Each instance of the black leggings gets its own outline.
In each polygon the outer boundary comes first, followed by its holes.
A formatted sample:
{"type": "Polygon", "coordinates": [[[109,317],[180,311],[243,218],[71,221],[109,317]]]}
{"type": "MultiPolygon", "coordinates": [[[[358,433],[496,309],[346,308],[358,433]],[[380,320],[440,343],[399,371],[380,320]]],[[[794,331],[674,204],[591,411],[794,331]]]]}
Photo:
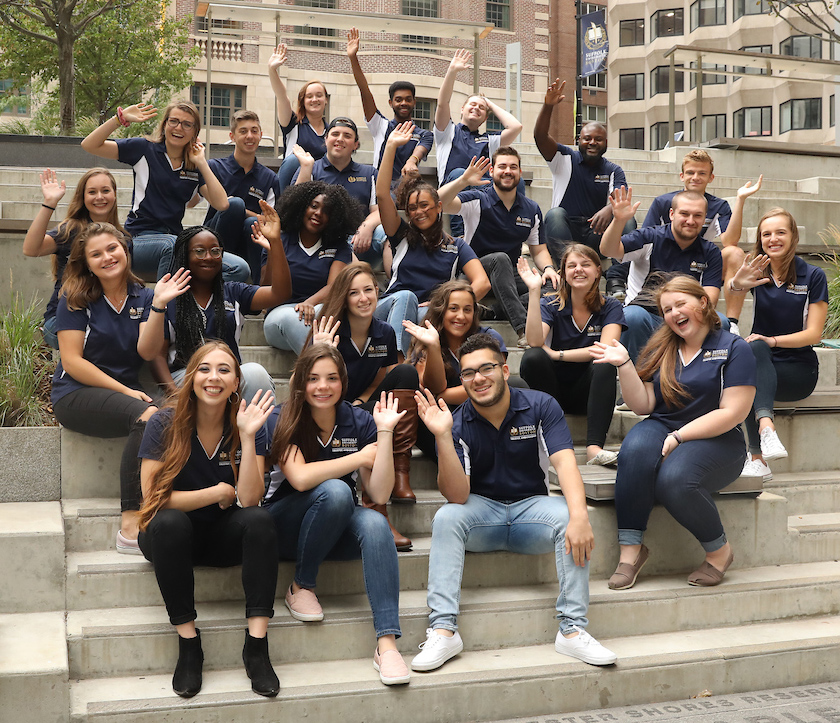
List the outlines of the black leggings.
{"type": "Polygon", "coordinates": [[[122,455],[120,467],[121,512],[139,510],[142,499],[140,482],[138,453],[146,423],[138,419],[150,408],[151,404],[122,393],[99,387],[83,387],[64,396],[54,404],[54,412],[57,420],[65,427],[75,432],[93,437],[106,438],[128,437],[122,455]]]}
{"type": "Polygon", "coordinates": [[[555,398],[567,414],[587,414],[587,445],[604,446],[613,414],[616,397],[616,369],[612,364],[577,363],[552,360],[543,348],[531,348],[524,353],[520,367],[520,374],[528,383],[530,387],[547,393],[555,398]]]}
{"type": "Polygon", "coordinates": [[[375,403],[380,399],[381,393],[401,389],[406,389],[419,390],[419,377],[416,369],[413,365],[407,364],[399,364],[389,371],[371,395],[368,401],[359,406],[372,414],[375,403]]]}
{"type": "Polygon", "coordinates": [[[160,509],[139,536],[139,545],[147,560],[153,563],[157,580],[171,623],[177,625],[193,621],[197,617],[194,598],[194,565],[229,567],[242,564],[242,582],[246,600],[246,617],[272,617],[278,570],[277,543],[274,523],[267,510],[259,507],[240,508],[233,505],[212,521],[195,520],[185,512],[173,509],[160,509]]]}

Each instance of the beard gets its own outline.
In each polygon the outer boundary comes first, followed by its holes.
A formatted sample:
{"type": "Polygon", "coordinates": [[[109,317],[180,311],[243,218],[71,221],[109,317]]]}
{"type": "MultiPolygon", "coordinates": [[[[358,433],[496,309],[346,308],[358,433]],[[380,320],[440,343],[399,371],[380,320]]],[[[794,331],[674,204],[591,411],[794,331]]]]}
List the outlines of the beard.
{"type": "Polygon", "coordinates": [[[503,397],[507,383],[503,378],[501,383],[494,385],[494,391],[491,395],[480,400],[476,399],[471,390],[467,390],[467,395],[475,406],[486,407],[491,407],[498,403],[503,397]]]}

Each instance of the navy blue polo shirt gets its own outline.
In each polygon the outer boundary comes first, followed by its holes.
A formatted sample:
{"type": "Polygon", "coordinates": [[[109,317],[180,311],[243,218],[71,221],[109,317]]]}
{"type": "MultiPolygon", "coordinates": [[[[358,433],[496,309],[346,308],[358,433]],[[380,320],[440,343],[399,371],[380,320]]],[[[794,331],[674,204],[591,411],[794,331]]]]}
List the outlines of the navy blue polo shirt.
{"type": "Polygon", "coordinates": [[[581,330],[574,319],[572,306],[569,301],[561,310],[554,296],[543,296],[540,301],[540,310],[542,322],[549,325],[550,329],[545,343],[552,350],[566,350],[590,347],[597,341],[601,340],[602,331],[608,324],[618,324],[623,332],[627,327],[621,303],[612,297],[606,297],[600,311],[593,313],[581,330]]]}
{"type": "MultiPolygon", "coordinates": [[[[233,154],[225,158],[209,160],[209,165],[214,174],[223,186],[228,197],[237,197],[243,199],[247,210],[257,214],[262,213],[259,203],[262,199],[273,208],[280,193],[279,181],[276,173],[255,161],[250,171],[246,173],[236,160],[233,154]]],[[[216,215],[217,211],[211,205],[204,221],[205,225],[216,215]]]]}
{"type": "Polygon", "coordinates": [[[448,173],[455,168],[467,168],[473,156],[480,158],[490,158],[501,145],[501,132],[472,131],[465,125],[461,123],[455,123],[450,119],[445,129],[440,132],[435,125],[433,132],[436,151],[438,178],[439,185],[443,185],[448,173]]]}
{"type": "Polygon", "coordinates": [[[649,418],[660,420],[671,430],[675,430],[703,415],[719,408],[721,395],[725,388],[741,386],[756,386],[756,367],[755,358],[747,342],[739,336],[719,329],[709,332],[698,354],[692,360],[679,360],[675,374],[677,382],[681,384],[691,396],[682,408],[670,409],[662,398],[660,384],[660,371],[656,371],[652,380],[655,398],[654,409],[649,418]]]}
{"type": "Polygon", "coordinates": [[[515,268],[520,255],[523,242],[533,246],[545,243],[545,232],[542,215],[539,205],[521,193],[517,192],[514,202],[509,211],[499,196],[493,184],[484,189],[466,190],[456,196],[461,202],[460,214],[464,221],[465,233],[465,240],[476,253],[479,258],[495,252],[507,252],[515,268]]]}
{"type": "Polygon", "coordinates": [[[182,229],[182,221],[187,203],[205,182],[198,169],[188,170],[183,165],[173,169],[166,153],[165,144],[153,142],[141,137],[116,140],[118,148],[118,161],[132,166],[134,182],[132,207],[123,226],[133,236],[146,232],[156,232],[177,235],[182,229]]]}
{"type": "MultiPolygon", "coordinates": [[[[223,287],[226,321],[224,342],[231,348],[237,360],[241,362],[241,357],[238,345],[245,319],[243,315],[256,313],[251,306],[252,300],[259,286],[238,282],[224,282],[223,287]]],[[[169,341],[168,362],[171,370],[175,371],[176,345],[176,304],[178,300],[174,299],[166,306],[164,334],[169,341]]],[[[199,307],[205,320],[204,335],[206,340],[219,339],[216,325],[214,300],[212,294],[206,307],[199,307]]],[[[198,306],[198,301],[188,292],[187,296],[198,306]]]]}
{"type": "Polygon", "coordinates": [[[542,392],[510,387],[510,408],[498,430],[477,413],[473,404],[469,399],[453,413],[454,421],[452,432],[455,449],[470,481],[470,493],[500,501],[516,501],[539,495],[548,495],[550,455],[565,449],[573,449],[572,438],[560,405],[550,396],[542,392]]]}
{"type": "Polygon", "coordinates": [[[682,250],[674,239],[670,224],[639,229],[621,237],[624,253],[623,261],[631,262],[628,279],[626,304],[631,302],[639,292],[652,272],[679,272],[693,277],[704,287],[720,287],[722,283],[722,257],[720,249],[714,244],[699,236],[687,249],[682,250]]]}
{"type": "MultiPolygon", "coordinates": [[[[195,491],[213,487],[221,481],[235,488],[236,480],[231,462],[229,430],[225,429],[222,438],[215,450],[205,450],[194,430],[191,436],[191,451],[185,465],[173,480],[173,491],[195,491]]],[[[172,420],[174,412],[173,408],[164,408],[155,413],[147,423],[138,453],[139,458],[160,461],[163,457],[165,449],[165,433],[172,420]]],[[[227,513],[215,503],[198,509],[188,511],[187,514],[193,521],[210,522],[227,513]]],[[[255,435],[256,456],[266,457],[266,430],[262,428],[255,435]]],[[[236,450],[234,462],[238,465],[241,460],[241,448],[236,450]]]]}
{"type": "MultiPolygon", "coordinates": [[[[332,263],[336,261],[348,264],[352,261],[352,250],[347,242],[342,242],[339,248],[324,248],[321,241],[307,249],[301,244],[297,234],[282,232],[281,235],[292,281],[292,294],[285,304],[295,304],[305,300],[323,288],[327,283],[332,263]]],[[[267,251],[263,250],[261,260],[261,268],[267,264],[267,251]]]]}
{"type": "MultiPolygon", "coordinates": [[[[752,289],[754,300],[754,318],[752,332],[768,336],[778,336],[800,332],[806,329],[809,305],[818,302],[828,302],[828,290],[825,272],[818,267],[809,264],[796,255],[794,259],[796,275],[796,283],[778,285],[773,281],[752,289]]],[[[796,348],[771,348],[773,361],[793,361],[810,363],[817,368],[818,362],[816,354],[811,346],[796,348]]]]}
{"type": "MultiPolygon", "coordinates": [[[[433,144],[433,135],[431,131],[416,126],[410,141],[396,149],[394,164],[392,174],[392,182],[400,179],[402,169],[418,144],[425,148],[428,154],[433,144]]],[[[383,114],[377,110],[372,118],[366,121],[367,126],[372,135],[374,147],[373,156],[377,170],[380,166],[385,142],[393,130],[400,122],[395,119],[387,120],[383,114]]]]}
{"type": "MultiPolygon", "coordinates": [[[[331,165],[326,155],[314,163],[311,179],[333,185],[339,185],[345,188],[351,197],[359,203],[363,216],[370,214],[371,206],[376,205],[376,169],[371,165],[358,163],[352,160],[342,171],[331,165]]],[[[296,183],[300,173],[298,169],[292,180],[292,186],[296,183]]]]}
{"type": "Polygon", "coordinates": [[[338,331],[338,349],[345,362],[348,378],[348,386],[345,399],[352,402],[370,386],[381,369],[398,363],[396,335],[393,328],[389,324],[372,317],[367,339],[362,349],[357,348],[351,337],[350,327],[345,318],[338,331]]]}
{"type": "MultiPolygon", "coordinates": [[[[56,316],[56,331],[76,330],[85,332],[83,352],[82,356],[109,376],[127,387],[139,390],[138,372],[144,361],[137,351],[140,324],[147,321],[153,298],[153,290],[137,285],[132,285],[122,308],[117,311],[103,295],[86,308],[74,311],[68,309],[66,296],[60,296],[56,316]]],[[[59,362],[53,378],[51,400],[53,404],[66,395],[86,386],[71,377],[59,362]]]]}
{"type": "Polygon", "coordinates": [[[622,168],[601,156],[598,163],[591,165],[585,163],[579,150],[557,143],[557,151],[548,165],[553,178],[552,208],[561,206],[570,217],[590,218],[608,204],[608,195],[615,189],[628,184],[622,168]]]}
{"type": "MultiPolygon", "coordinates": [[[[366,446],[377,440],[377,429],[371,413],[359,407],[354,407],[346,400],[336,406],[336,424],[329,439],[325,444],[318,436],[317,441],[319,451],[318,458],[307,462],[334,460],[362,450],[366,446]]],[[[274,465],[270,471],[270,482],[265,498],[265,503],[270,504],[296,491],[288,481],[278,465],[274,465]]],[[[273,410],[266,423],[265,428],[271,439],[284,405],[280,405],[273,410]]],[[[356,483],[358,476],[358,469],[341,477],[351,489],[356,500],[356,483]]]]}
{"type": "MultiPolygon", "coordinates": [[[[708,205],[702,235],[705,240],[712,241],[728,228],[732,212],[730,206],[727,201],[708,193],[704,193],[708,205]]],[[[682,191],[675,191],[658,196],[654,199],[642,225],[643,228],[647,227],[671,224],[670,215],[671,205],[674,197],[682,191]]]]}
{"type": "Polygon", "coordinates": [[[323,157],[326,152],[325,140],[326,130],[326,122],[324,134],[319,134],[312,128],[306,116],[299,122],[296,116],[293,112],[289,124],[281,127],[285,157],[293,156],[292,149],[295,144],[299,145],[317,160],[323,157]]]}
{"type": "Polygon", "coordinates": [[[477,258],[475,252],[460,238],[451,239],[428,254],[421,244],[414,248],[409,247],[405,234],[407,226],[403,220],[395,235],[388,238],[393,254],[391,278],[382,298],[401,290],[413,291],[420,303],[427,301],[435,287],[444,282],[456,279],[463,271],[463,267],[470,261],[477,258]]]}
{"type": "MultiPolygon", "coordinates": [[[[446,374],[446,384],[447,388],[453,388],[463,385],[460,376],[461,366],[458,358],[452,350],[447,347],[442,350],[443,354],[448,356],[449,366],[445,368],[446,374]]],[[[482,326],[474,333],[480,333],[487,334],[494,338],[497,342],[503,355],[507,360],[508,351],[502,337],[495,329],[486,326],[482,326]]]]}

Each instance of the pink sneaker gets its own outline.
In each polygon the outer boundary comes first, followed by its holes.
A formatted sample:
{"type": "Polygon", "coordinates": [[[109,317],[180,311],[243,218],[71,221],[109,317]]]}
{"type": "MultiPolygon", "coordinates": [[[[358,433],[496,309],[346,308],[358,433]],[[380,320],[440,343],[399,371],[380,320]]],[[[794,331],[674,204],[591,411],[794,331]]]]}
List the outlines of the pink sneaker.
{"type": "Polygon", "coordinates": [[[396,685],[409,683],[410,679],[410,672],[402,657],[397,650],[388,650],[380,656],[378,646],[374,653],[373,664],[374,668],[379,672],[381,681],[385,685],[396,685]]]}
{"type": "Polygon", "coordinates": [[[322,621],[324,618],[323,610],[315,594],[311,590],[300,588],[295,594],[292,590],[292,586],[290,586],[285,597],[285,604],[291,614],[295,619],[306,622],[313,622],[322,621]]]}

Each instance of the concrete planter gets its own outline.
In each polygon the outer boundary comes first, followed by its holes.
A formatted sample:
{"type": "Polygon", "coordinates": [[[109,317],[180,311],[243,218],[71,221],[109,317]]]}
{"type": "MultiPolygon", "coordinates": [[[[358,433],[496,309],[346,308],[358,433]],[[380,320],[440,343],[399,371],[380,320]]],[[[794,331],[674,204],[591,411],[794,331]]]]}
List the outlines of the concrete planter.
{"type": "Polygon", "coordinates": [[[4,459],[3,470],[0,474],[0,503],[13,502],[39,502],[60,500],[60,431],[58,427],[26,427],[16,428],[2,427],[0,431],[0,449],[4,449],[4,459]]]}

